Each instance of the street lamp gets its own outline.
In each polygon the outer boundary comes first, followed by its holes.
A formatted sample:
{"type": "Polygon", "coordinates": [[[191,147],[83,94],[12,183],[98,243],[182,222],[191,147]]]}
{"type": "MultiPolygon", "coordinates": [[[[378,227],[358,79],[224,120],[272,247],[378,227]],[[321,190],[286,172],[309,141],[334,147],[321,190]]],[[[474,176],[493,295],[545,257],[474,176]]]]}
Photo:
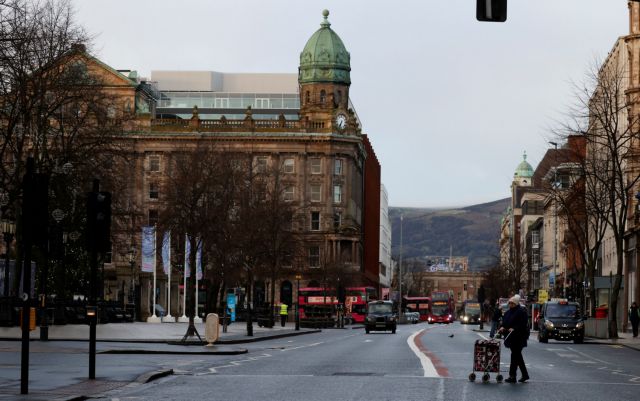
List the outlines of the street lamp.
{"type": "Polygon", "coordinates": [[[133,309],[132,314],[134,322],[136,317],[135,314],[135,294],[134,296],[135,287],[134,272],[136,252],[134,247],[132,245],[128,252],[130,267],[130,287],[128,296],[129,304],[133,305],[133,309]]]}
{"type": "Polygon", "coordinates": [[[402,315],[402,268],[403,246],[403,215],[401,212],[400,219],[400,251],[398,271],[398,279],[399,289],[398,293],[399,297],[398,302],[398,319],[400,319],[402,315]]]}
{"type": "Polygon", "coordinates": [[[0,228],[3,234],[5,243],[5,254],[4,279],[3,281],[4,285],[4,297],[9,297],[9,289],[10,285],[9,280],[10,246],[13,240],[15,232],[15,223],[14,223],[7,219],[2,219],[0,224],[0,228]]]}
{"type": "MultiPolygon", "coordinates": [[[[557,278],[557,234],[558,229],[557,224],[557,201],[555,191],[554,193],[554,231],[553,254],[553,272],[554,278],[552,292],[553,295],[556,296],[557,278]]],[[[553,186],[554,192],[557,188],[557,154],[558,144],[557,142],[549,141],[549,143],[555,147],[554,158],[554,177],[553,186]]]]}
{"type": "Polygon", "coordinates": [[[301,274],[297,274],[296,273],[295,278],[297,282],[297,290],[296,294],[297,300],[296,299],[295,320],[295,330],[298,331],[300,330],[299,301],[299,297],[300,279],[302,278],[301,274]]]}

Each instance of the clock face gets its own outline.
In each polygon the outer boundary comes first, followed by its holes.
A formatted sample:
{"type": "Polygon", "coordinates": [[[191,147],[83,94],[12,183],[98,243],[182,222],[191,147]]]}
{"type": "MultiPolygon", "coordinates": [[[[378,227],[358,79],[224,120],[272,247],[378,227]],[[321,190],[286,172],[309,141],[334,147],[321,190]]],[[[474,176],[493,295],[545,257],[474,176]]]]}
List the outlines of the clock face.
{"type": "Polygon", "coordinates": [[[346,128],[347,120],[347,119],[346,115],[342,114],[343,113],[337,115],[335,120],[337,128],[342,130],[342,129],[346,128]]]}

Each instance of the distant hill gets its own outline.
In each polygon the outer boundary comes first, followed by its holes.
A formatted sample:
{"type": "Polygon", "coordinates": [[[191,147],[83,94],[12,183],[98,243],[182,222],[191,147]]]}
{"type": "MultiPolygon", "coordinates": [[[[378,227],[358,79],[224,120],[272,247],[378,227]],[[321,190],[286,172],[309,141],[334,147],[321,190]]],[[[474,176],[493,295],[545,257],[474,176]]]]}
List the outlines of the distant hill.
{"type": "Polygon", "coordinates": [[[454,256],[469,256],[469,270],[483,270],[495,264],[499,253],[498,246],[500,230],[500,221],[510,201],[510,197],[497,201],[455,209],[404,208],[390,207],[389,211],[392,227],[392,250],[394,258],[398,259],[400,248],[400,213],[404,215],[403,226],[403,259],[421,258],[427,255],[437,255],[444,256],[450,254],[450,246],[454,256]]]}

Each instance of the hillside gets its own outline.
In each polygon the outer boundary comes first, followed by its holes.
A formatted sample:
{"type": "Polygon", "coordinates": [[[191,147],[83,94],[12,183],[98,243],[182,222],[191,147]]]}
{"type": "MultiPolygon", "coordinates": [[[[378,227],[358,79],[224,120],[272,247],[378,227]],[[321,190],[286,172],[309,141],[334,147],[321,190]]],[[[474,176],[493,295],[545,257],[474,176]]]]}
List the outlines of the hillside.
{"type": "Polygon", "coordinates": [[[403,227],[403,258],[407,259],[423,257],[427,255],[449,255],[451,246],[453,256],[468,256],[470,270],[482,270],[495,263],[498,253],[498,245],[500,229],[500,220],[509,204],[510,198],[506,198],[498,201],[455,209],[402,208],[390,207],[389,213],[392,226],[392,246],[394,258],[398,258],[400,247],[400,213],[404,214],[403,227]]]}

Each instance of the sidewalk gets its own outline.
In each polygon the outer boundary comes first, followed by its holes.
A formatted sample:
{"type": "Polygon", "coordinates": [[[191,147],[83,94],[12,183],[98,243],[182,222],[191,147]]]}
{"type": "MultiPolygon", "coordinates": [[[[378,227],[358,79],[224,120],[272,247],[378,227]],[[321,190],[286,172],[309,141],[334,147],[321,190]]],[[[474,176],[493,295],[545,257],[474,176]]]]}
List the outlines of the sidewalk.
{"type": "MultiPolygon", "coordinates": [[[[301,329],[295,332],[295,323],[287,323],[284,328],[279,325],[267,328],[253,324],[253,337],[246,336],[246,322],[235,322],[229,325],[226,334],[220,326],[220,337],[213,347],[204,346],[197,338],[192,337],[185,343],[181,342],[188,325],[184,323],[147,323],[137,322],[102,324],[97,326],[96,380],[88,380],[89,329],[88,325],[65,325],[49,327],[49,341],[39,341],[40,328],[30,332],[29,357],[29,395],[20,395],[21,373],[21,330],[17,327],[0,327],[0,401],[9,400],[79,400],[111,390],[126,386],[136,386],[173,373],[175,367],[171,365],[172,355],[201,355],[216,358],[226,355],[235,355],[249,352],[239,344],[271,339],[320,332],[315,329],[301,329]],[[126,354],[137,354],[140,356],[130,356],[126,354]]],[[[195,326],[203,341],[205,340],[205,325],[201,323],[195,326]]]]}
{"type": "MultiPolygon", "coordinates": [[[[618,332],[618,339],[609,339],[590,337],[584,337],[584,344],[609,345],[617,345],[622,346],[640,351],[640,336],[633,339],[632,332],[618,332]]],[[[537,331],[531,329],[529,341],[537,341],[537,331]]],[[[474,328],[473,331],[478,332],[484,332],[489,333],[489,330],[487,329],[480,330],[479,328],[474,328]]]]}
{"type": "MultiPolygon", "coordinates": [[[[162,343],[176,343],[181,341],[187,330],[188,323],[155,323],[135,322],[133,323],[116,323],[100,324],[96,326],[96,333],[97,341],[102,342],[162,343]]],[[[247,327],[246,322],[235,322],[227,326],[227,332],[222,332],[224,327],[220,326],[219,337],[215,344],[239,344],[258,341],[265,339],[304,334],[311,332],[318,332],[319,330],[301,328],[300,331],[295,331],[295,324],[288,321],[284,327],[275,324],[273,328],[259,327],[255,322],[253,326],[253,336],[246,336],[247,327]]],[[[49,326],[48,337],[50,341],[89,341],[89,325],[59,325],[49,326]]],[[[0,341],[21,340],[22,333],[19,327],[0,327],[0,341]]],[[[205,343],[205,323],[195,323],[196,329],[205,343]]],[[[39,340],[41,331],[37,328],[29,334],[32,340],[39,340]]],[[[196,337],[190,337],[186,345],[202,345],[196,337]]]]}

